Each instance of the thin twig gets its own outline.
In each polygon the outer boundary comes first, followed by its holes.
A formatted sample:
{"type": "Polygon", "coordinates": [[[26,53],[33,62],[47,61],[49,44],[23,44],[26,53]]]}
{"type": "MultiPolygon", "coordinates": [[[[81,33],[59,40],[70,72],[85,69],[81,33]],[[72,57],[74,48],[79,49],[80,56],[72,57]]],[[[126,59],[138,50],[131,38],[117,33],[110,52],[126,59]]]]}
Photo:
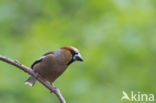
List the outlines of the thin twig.
{"type": "Polygon", "coordinates": [[[12,65],[13,65],[22,70],[30,75],[34,77],[43,85],[48,89],[51,91],[49,92],[53,92],[58,98],[60,102],[61,103],[66,103],[66,102],[59,89],[52,86],[46,82],[40,77],[37,76],[36,73],[34,73],[32,69],[29,68],[24,65],[19,63],[17,60],[13,61],[13,60],[8,58],[4,56],[1,56],[0,54],[0,60],[12,65]]]}

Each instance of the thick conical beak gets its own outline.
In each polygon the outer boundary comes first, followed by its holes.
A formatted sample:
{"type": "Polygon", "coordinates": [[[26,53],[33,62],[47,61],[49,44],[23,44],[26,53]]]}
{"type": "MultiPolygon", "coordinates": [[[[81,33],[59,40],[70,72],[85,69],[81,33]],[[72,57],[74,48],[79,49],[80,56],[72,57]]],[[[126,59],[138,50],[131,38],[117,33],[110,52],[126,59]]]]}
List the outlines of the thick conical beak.
{"type": "Polygon", "coordinates": [[[81,55],[80,54],[80,53],[76,54],[75,53],[74,59],[78,61],[84,61],[81,55]]]}

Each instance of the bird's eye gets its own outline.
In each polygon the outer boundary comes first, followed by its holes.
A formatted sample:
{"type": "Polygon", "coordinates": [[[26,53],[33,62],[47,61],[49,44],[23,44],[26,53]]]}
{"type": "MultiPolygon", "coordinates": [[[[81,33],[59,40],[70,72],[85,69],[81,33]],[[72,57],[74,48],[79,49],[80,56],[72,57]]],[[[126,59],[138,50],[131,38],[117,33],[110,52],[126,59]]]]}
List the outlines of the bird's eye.
{"type": "Polygon", "coordinates": [[[72,50],[70,50],[70,51],[73,57],[76,53],[72,50]]]}

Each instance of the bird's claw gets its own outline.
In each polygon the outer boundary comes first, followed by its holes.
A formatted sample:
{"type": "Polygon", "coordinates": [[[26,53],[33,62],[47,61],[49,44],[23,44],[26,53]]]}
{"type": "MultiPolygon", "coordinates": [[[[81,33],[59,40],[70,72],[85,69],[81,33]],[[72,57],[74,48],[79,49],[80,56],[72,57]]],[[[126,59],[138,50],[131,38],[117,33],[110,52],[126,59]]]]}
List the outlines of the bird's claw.
{"type": "Polygon", "coordinates": [[[51,86],[51,90],[52,88],[51,94],[54,90],[55,92],[58,88],[53,85],[55,84],[51,83],[50,82],[51,86]]]}

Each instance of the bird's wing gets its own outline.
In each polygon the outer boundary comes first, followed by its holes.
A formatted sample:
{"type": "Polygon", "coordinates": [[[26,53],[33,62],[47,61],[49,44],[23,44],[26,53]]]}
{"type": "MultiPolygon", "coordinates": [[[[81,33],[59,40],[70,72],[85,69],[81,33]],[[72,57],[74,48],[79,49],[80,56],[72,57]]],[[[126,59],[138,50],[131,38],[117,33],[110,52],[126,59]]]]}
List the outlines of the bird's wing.
{"type": "Polygon", "coordinates": [[[31,69],[33,69],[34,65],[42,61],[45,57],[46,56],[43,56],[41,57],[37,60],[31,65],[31,69]]]}
{"type": "Polygon", "coordinates": [[[54,54],[54,51],[50,52],[48,52],[43,55],[46,56],[50,54],[54,54]]]}
{"type": "Polygon", "coordinates": [[[43,60],[47,55],[55,53],[53,52],[49,52],[47,53],[46,53],[41,57],[32,64],[31,66],[32,70],[34,66],[35,65],[43,60]]]}

